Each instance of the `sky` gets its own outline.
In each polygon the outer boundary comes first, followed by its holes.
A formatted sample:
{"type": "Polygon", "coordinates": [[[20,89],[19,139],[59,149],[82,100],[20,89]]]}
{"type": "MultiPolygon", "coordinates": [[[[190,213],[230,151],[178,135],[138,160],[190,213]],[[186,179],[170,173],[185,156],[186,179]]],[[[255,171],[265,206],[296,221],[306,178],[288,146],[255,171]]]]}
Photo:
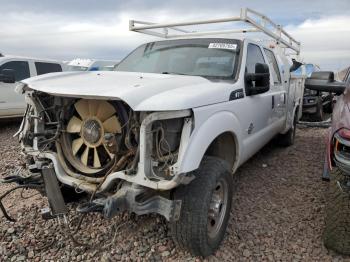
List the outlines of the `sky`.
{"type": "Polygon", "coordinates": [[[70,60],[76,58],[88,58],[114,60],[120,60],[140,44],[155,40],[156,38],[133,32],[128,31],[129,19],[142,20],[156,22],[175,22],[202,19],[220,18],[238,15],[241,7],[249,7],[266,15],[278,24],[282,25],[295,39],[301,42],[301,58],[303,62],[317,64],[324,70],[340,70],[350,65],[350,0],[281,0],[277,1],[263,0],[198,0],[194,1],[186,0],[169,1],[159,0],[102,0],[98,1],[86,0],[0,0],[0,53],[63,60],[70,60]]]}

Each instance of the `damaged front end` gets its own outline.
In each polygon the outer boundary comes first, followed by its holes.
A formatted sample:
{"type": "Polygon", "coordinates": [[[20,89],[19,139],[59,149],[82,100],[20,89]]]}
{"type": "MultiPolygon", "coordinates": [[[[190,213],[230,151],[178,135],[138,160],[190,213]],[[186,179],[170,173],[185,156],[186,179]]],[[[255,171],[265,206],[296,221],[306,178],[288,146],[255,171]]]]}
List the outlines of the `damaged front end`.
{"type": "Polygon", "coordinates": [[[64,202],[66,192],[62,193],[61,187],[72,188],[71,192],[85,192],[91,195],[90,201],[79,206],[78,211],[82,213],[93,212],[102,212],[106,218],[110,218],[122,211],[128,211],[138,214],[157,213],[162,215],[169,221],[178,219],[181,207],[181,201],[171,200],[171,190],[180,184],[187,184],[194,178],[189,175],[179,173],[181,161],[185,152],[193,126],[192,114],[191,110],[186,110],[162,112],[135,112],[123,101],[113,101],[54,96],[42,92],[27,90],[26,99],[28,106],[20,128],[17,134],[27,161],[28,176],[24,177],[19,175],[8,179],[2,182],[17,182],[20,186],[37,189],[47,196],[50,204],[50,210],[46,217],[54,217],[67,214],[67,209],[64,202]]]}

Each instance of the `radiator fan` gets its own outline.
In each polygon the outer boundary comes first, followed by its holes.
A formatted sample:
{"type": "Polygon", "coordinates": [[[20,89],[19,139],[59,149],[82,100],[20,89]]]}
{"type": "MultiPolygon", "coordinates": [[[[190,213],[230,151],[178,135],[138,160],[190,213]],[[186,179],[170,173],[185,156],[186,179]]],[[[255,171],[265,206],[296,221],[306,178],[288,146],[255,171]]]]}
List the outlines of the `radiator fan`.
{"type": "Polygon", "coordinates": [[[109,151],[105,144],[105,134],[111,134],[116,135],[121,134],[121,124],[118,118],[117,112],[114,106],[110,102],[99,100],[95,100],[81,99],[74,104],[76,113],[71,116],[67,124],[65,134],[61,137],[63,138],[62,149],[66,158],[73,167],[83,173],[94,174],[106,169],[113,161],[115,155],[109,151]]]}

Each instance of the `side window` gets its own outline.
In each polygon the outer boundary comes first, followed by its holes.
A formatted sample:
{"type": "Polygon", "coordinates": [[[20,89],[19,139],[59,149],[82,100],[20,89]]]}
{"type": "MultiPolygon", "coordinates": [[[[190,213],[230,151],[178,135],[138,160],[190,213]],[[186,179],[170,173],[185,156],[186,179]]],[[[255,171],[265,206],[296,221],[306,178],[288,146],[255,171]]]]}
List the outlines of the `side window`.
{"type": "Polygon", "coordinates": [[[36,62],[35,61],[36,72],[37,70],[37,75],[40,75],[48,73],[57,72],[62,72],[62,68],[61,65],[54,63],[36,62]]]}
{"type": "Polygon", "coordinates": [[[277,61],[274,54],[271,50],[265,49],[264,50],[268,60],[268,62],[273,69],[271,73],[275,84],[279,84],[281,83],[281,79],[280,72],[278,66],[277,61]]]}
{"type": "Polygon", "coordinates": [[[265,61],[261,50],[260,47],[254,44],[248,44],[247,53],[246,69],[246,73],[255,73],[255,67],[256,63],[265,63],[265,61]]]}
{"type": "Polygon", "coordinates": [[[15,78],[16,82],[30,77],[29,65],[27,61],[10,61],[0,66],[0,72],[5,69],[9,69],[14,70],[15,78]]]}

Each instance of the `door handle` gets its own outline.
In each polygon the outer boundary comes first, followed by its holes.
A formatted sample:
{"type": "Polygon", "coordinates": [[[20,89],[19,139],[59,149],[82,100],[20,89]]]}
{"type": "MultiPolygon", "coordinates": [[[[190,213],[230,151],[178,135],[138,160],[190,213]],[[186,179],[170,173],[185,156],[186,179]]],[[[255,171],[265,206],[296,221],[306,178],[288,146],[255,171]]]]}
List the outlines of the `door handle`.
{"type": "Polygon", "coordinates": [[[272,109],[274,109],[275,105],[275,99],[273,94],[272,99],[272,109]]]}

